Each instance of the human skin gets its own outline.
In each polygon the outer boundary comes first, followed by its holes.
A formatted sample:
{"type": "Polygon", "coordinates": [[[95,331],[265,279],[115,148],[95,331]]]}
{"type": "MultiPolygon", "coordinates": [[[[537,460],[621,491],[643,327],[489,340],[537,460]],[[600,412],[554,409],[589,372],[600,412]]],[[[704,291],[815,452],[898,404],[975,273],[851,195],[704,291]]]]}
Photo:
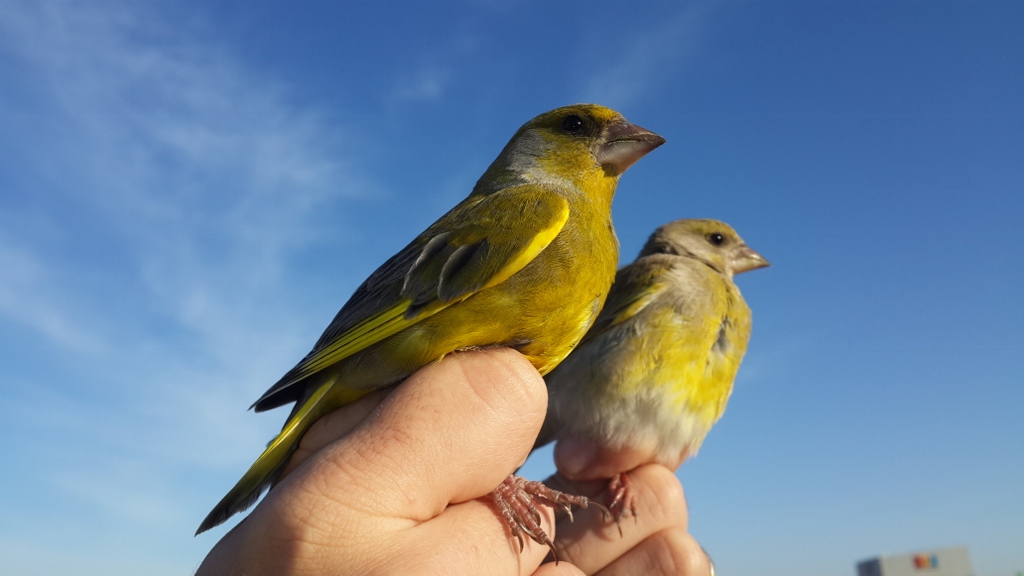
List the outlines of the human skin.
{"type": "MultiPolygon", "coordinates": [[[[615,526],[595,508],[574,511],[574,523],[542,507],[544,530],[556,535],[560,563],[544,562],[549,550],[527,539],[522,553],[485,496],[526,459],[544,419],[547,397],[543,379],[522,355],[506,348],[457,353],[420,370],[389,394],[378,392],[321,419],[306,434],[280,482],[247,518],[216,543],[196,575],[418,574],[573,575],[584,574],[674,574],[704,576],[710,571],[706,555],[687,531],[687,511],[681,485],[670,470],[658,465],[643,466],[630,473],[639,516],[615,526]]],[[[606,482],[574,484],[573,489],[598,497],[606,482]]]]}

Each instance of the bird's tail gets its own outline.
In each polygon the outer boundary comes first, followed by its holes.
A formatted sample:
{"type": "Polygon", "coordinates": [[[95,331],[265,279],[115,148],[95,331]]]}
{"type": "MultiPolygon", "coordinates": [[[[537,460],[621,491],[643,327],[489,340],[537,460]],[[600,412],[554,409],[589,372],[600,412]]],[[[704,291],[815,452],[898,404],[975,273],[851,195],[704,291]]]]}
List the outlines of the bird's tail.
{"type": "MultiPolygon", "coordinates": [[[[279,434],[267,447],[238,482],[207,516],[197,530],[196,535],[222,523],[236,513],[244,510],[253,505],[265,489],[272,484],[298,445],[303,435],[317,419],[332,408],[335,402],[331,402],[328,393],[335,384],[336,378],[331,377],[320,385],[293,413],[279,434]]],[[[358,393],[353,390],[353,395],[362,396],[366,392],[358,393]]]]}

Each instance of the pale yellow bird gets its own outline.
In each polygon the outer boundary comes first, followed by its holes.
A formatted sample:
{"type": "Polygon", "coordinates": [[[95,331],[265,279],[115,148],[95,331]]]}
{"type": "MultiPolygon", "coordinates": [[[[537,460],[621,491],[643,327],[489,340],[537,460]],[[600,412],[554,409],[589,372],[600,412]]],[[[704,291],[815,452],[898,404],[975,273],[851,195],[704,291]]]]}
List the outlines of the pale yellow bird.
{"type": "Polygon", "coordinates": [[[612,508],[616,518],[633,508],[625,471],[653,461],[675,469],[685,458],[696,454],[709,429],[722,416],[751,333],[751,312],[733,280],[733,275],[770,265],[766,259],[747,246],[731,226],[717,220],[683,219],[664,225],[652,234],[636,261],[619,270],[603,311],[580,344],[558,367],[546,376],[549,392],[549,410],[537,446],[562,438],[555,455],[561,472],[571,479],[611,478],[612,508]]]}

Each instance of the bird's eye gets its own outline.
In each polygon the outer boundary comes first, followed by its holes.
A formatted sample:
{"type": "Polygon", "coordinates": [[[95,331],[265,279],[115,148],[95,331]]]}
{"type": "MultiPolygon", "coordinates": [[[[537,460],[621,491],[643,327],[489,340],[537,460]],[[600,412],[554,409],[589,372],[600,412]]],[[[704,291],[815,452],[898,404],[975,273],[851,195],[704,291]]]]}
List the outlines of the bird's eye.
{"type": "Polygon", "coordinates": [[[725,237],[720,233],[717,232],[713,233],[707,234],[707,238],[710,243],[716,246],[721,246],[725,241],[725,237]]]}
{"type": "Polygon", "coordinates": [[[570,115],[563,120],[562,127],[564,131],[571,134],[579,132],[583,126],[583,121],[581,117],[577,115],[570,115]]]}

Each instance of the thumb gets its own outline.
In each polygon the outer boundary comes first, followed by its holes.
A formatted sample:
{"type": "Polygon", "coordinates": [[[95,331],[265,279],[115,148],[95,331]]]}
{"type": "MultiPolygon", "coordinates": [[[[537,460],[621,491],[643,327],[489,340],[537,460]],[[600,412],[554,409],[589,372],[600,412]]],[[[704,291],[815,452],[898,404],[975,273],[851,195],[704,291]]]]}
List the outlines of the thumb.
{"type": "Polygon", "coordinates": [[[511,349],[491,349],[453,354],[412,374],[354,431],[326,448],[321,457],[313,459],[307,473],[322,475],[320,488],[331,493],[346,493],[347,501],[373,503],[373,513],[423,521],[435,516],[449,504],[470,500],[488,494],[526,458],[546,413],[546,390],[543,379],[525,357],[511,349]]]}

